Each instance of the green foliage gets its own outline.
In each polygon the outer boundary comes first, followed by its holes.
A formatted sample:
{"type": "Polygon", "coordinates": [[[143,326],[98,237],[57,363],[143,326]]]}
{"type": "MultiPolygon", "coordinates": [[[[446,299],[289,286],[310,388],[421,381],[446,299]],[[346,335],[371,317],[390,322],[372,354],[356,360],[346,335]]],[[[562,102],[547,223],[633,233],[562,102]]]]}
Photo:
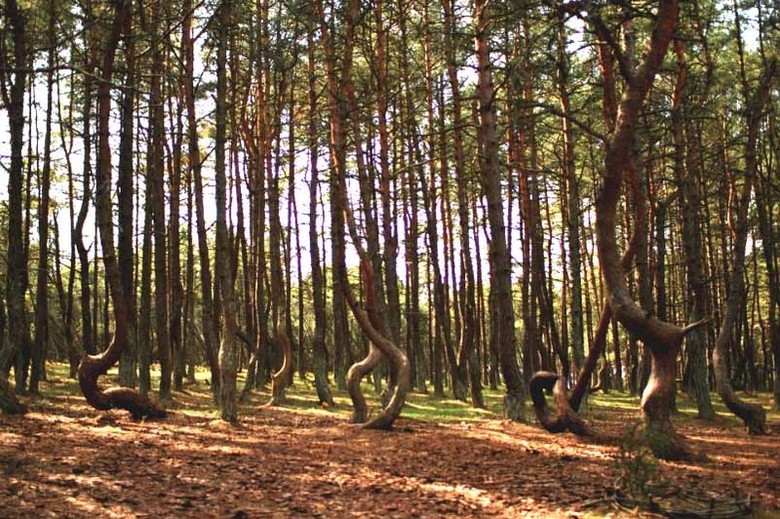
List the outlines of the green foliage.
{"type": "Polygon", "coordinates": [[[615,460],[616,468],[619,474],[622,489],[638,500],[643,501],[649,497],[649,486],[652,482],[657,481],[657,467],[655,458],[646,441],[646,431],[643,430],[644,426],[641,422],[636,422],[629,427],[620,447],[618,455],[615,460]]]}

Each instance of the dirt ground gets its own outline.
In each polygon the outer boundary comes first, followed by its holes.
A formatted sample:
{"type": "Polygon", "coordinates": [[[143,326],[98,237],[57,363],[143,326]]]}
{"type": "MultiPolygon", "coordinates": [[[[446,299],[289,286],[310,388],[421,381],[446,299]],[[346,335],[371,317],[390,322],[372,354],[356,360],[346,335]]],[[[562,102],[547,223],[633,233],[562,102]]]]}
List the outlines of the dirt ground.
{"type": "MultiPolygon", "coordinates": [[[[592,423],[601,437],[585,441],[569,434],[553,435],[533,426],[495,419],[437,424],[402,417],[393,432],[366,431],[327,411],[245,406],[240,425],[232,426],[215,419],[213,414],[189,412],[186,400],[164,421],[135,422],[124,412],[99,413],[86,407],[78,397],[71,395],[36,406],[24,417],[0,416],[0,517],[473,517],[620,517],[637,515],[616,508],[609,497],[620,474],[616,464],[620,440],[636,412],[600,409],[592,423]]],[[[720,500],[736,494],[750,497],[758,517],[780,517],[780,427],[772,422],[770,436],[749,437],[723,416],[711,425],[688,420],[678,428],[708,460],[685,463],[658,463],[659,474],[676,488],[720,500]]]]}

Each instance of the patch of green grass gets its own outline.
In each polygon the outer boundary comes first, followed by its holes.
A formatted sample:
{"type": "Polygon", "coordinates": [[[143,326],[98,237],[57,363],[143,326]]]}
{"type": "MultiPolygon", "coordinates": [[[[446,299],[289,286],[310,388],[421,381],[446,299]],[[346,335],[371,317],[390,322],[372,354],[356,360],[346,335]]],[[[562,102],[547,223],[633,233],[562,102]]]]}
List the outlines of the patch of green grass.
{"type": "MultiPolygon", "coordinates": [[[[412,392],[408,394],[402,417],[437,423],[474,422],[487,419],[501,419],[503,409],[503,389],[491,390],[485,387],[483,394],[485,409],[473,408],[469,402],[458,401],[450,397],[434,398],[432,392],[412,392]]],[[[293,383],[286,391],[287,401],[283,407],[307,413],[348,418],[352,411],[351,401],[347,392],[336,388],[335,384],[331,384],[335,407],[325,408],[319,405],[311,374],[302,379],[295,375],[293,383]]],[[[68,365],[63,363],[47,363],[47,381],[42,387],[41,395],[30,400],[33,405],[43,409],[69,408],[72,404],[84,402],[77,381],[68,377],[68,365]]],[[[217,417],[209,383],[210,374],[207,368],[197,368],[195,385],[185,384],[185,392],[173,392],[172,400],[166,403],[169,408],[186,414],[217,417]]],[[[613,411],[639,413],[640,397],[625,392],[611,391],[607,394],[599,392],[590,395],[585,416],[600,417],[603,413],[613,411]]],[[[696,402],[685,393],[677,392],[678,419],[695,421],[697,412],[696,402]]],[[[772,423],[780,423],[780,413],[773,410],[772,394],[758,393],[752,395],[740,394],[747,401],[761,404],[767,410],[768,420],[772,423]]],[[[270,386],[254,391],[248,401],[241,404],[244,409],[266,404],[271,398],[270,386]]],[[[369,406],[375,412],[380,406],[380,398],[373,386],[367,379],[360,384],[369,406]]],[[[719,418],[740,427],[740,421],[725,408],[718,395],[713,393],[712,401],[719,418]]],[[[151,369],[152,397],[156,397],[160,376],[159,366],[155,365],[151,369]]],[[[113,367],[101,380],[102,385],[108,386],[117,383],[117,368],[113,367]]],[[[245,371],[238,374],[237,388],[239,395],[244,387],[245,371]]],[[[534,415],[528,401],[526,414],[529,418],[534,415]]]]}

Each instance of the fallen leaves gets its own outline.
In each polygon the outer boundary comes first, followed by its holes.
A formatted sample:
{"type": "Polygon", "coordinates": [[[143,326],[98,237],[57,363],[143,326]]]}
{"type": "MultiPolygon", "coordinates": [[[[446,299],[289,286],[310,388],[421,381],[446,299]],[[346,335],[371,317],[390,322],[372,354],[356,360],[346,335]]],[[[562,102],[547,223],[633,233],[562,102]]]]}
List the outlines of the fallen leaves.
{"type": "MultiPolygon", "coordinates": [[[[587,503],[605,495],[616,479],[614,459],[626,416],[600,409],[598,428],[605,438],[590,443],[569,435],[551,435],[537,427],[491,419],[447,425],[400,419],[400,432],[365,431],[329,414],[309,415],[283,408],[246,409],[239,427],[179,412],[165,422],[134,422],[127,416],[70,407],[62,416],[49,407],[45,413],[33,411],[25,417],[5,417],[0,428],[0,516],[138,517],[168,515],[183,517],[347,517],[351,516],[440,517],[569,517],[579,515],[587,503]]],[[[737,487],[749,491],[764,508],[777,511],[780,448],[776,435],[752,440],[741,432],[722,424],[697,428],[696,424],[680,427],[697,449],[707,452],[710,462],[658,464],[662,476],[696,492],[725,495],[737,487]]]]}

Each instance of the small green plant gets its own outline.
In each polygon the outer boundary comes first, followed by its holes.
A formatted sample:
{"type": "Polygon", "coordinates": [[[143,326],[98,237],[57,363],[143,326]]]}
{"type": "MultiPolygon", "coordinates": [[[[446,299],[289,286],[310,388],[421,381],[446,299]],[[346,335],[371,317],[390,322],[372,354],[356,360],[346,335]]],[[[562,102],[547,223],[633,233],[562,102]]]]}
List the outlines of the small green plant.
{"type": "Polygon", "coordinates": [[[620,486],[624,492],[633,496],[636,501],[646,501],[649,496],[649,487],[651,483],[657,481],[657,467],[655,457],[645,441],[642,422],[637,422],[630,427],[621,443],[618,457],[616,461],[618,472],[620,476],[620,486]]]}

